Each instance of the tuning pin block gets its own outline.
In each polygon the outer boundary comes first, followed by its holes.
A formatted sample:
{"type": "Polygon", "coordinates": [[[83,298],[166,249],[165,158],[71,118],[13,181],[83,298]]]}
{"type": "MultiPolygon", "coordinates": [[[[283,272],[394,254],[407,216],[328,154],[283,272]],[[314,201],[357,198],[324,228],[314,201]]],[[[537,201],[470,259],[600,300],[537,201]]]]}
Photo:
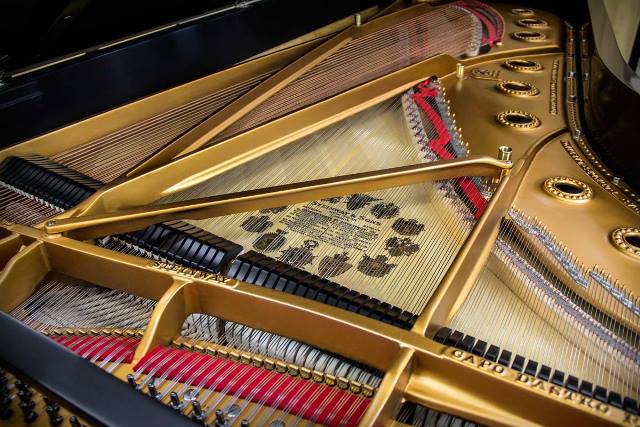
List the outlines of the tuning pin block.
{"type": "Polygon", "coordinates": [[[139,388],[135,380],[135,378],[133,374],[128,374],[127,377],[127,383],[135,389],[139,388]]]}
{"type": "Polygon", "coordinates": [[[193,419],[200,422],[203,422],[206,417],[206,415],[202,408],[201,403],[197,400],[193,400],[192,403],[192,410],[193,408],[192,417],[193,419]]]}
{"type": "Polygon", "coordinates": [[[13,411],[10,407],[11,403],[11,398],[9,394],[9,391],[7,387],[7,381],[3,371],[2,375],[3,381],[0,385],[0,420],[7,420],[12,417],[13,411]]]}
{"type": "Polygon", "coordinates": [[[176,392],[171,392],[170,395],[170,407],[176,411],[181,412],[184,407],[184,403],[182,402],[181,401],[176,392]]]}
{"type": "Polygon", "coordinates": [[[86,427],[84,424],[80,423],[79,419],[74,415],[69,417],[69,423],[71,426],[72,427],[86,427]]]}
{"type": "Polygon", "coordinates": [[[159,398],[160,394],[155,383],[155,379],[153,379],[148,383],[147,387],[148,389],[148,393],[152,398],[157,399],[159,398]]]}
{"type": "Polygon", "coordinates": [[[64,419],[59,413],[59,409],[60,409],[59,405],[55,404],[51,405],[48,405],[45,410],[49,416],[49,421],[51,426],[57,426],[61,424],[64,420],[64,419]]]}
{"type": "Polygon", "coordinates": [[[223,411],[220,409],[216,409],[215,413],[216,419],[215,427],[226,427],[229,425],[228,424],[224,415],[223,411]]]}

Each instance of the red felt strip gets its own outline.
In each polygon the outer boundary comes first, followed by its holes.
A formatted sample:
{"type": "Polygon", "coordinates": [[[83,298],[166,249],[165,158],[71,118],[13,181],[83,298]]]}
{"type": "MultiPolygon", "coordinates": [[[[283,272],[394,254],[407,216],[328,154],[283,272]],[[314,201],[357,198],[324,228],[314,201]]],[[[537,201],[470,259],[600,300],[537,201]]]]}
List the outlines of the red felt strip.
{"type": "Polygon", "coordinates": [[[494,44],[494,43],[500,40],[501,37],[499,36],[497,31],[493,24],[486,16],[474,9],[474,7],[478,7],[485,8],[484,5],[478,2],[466,2],[462,4],[464,8],[476,16],[486,27],[488,31],[488,37],[482,40],[483,42],[487,42],[491,48],[494,44]]]}
{"type": "MultiPolygon", "coordinates": [[[[447,150],[446,145],[451,139],[450,135],[445,125],[440,116],[427,101],[426,98],[438,96],[436,88],[427,86],[429,82],[428,80],[417,85],[418,90],[412,97],[433,125],[438,135],[438,137],[430,141],[428,147],[442,159],[453,159],[454,155],[447,150]]],[[[475,185],[469,178],[465,177],[457,178],[457,183],[475,208],[474,217],[478,219],[486,207],[487,202],[475,185]]]]}
{"type": "Polygon", "coordinates": [[[131,363],[136,349],[139,343],[139,339],[105,336],[57,336],[51,338],[55,341],[66,347],[75,353],[86,359],[92,359],[96,356],[96,361],[103,361],[107,359],[110,361],[116,361],[122,359],[120,363],[131,363]]]}
{"type": "Polygon", "coordinates": [[[202,384],[207,388],[230,395],[237,395],[243,399],[258,402],[324,425],[356,426],[368,405],[368,400],[349,392],[292,376],[280,374],[276,375],[271,371],[226,359],[216,358],[209,355],[181,350],[158,347],[145,356],[133,369],[148,374],[156,369],[153,375],[157,377],[166,375],[167,379],[195,385],[202,384]],[[166,355],[148,363],[159,351],[164,351],[166,355]],[[168,358],[175,359],[174,363],[161,363],[168,358]],[[218,368],[216,375],[209,374],[218,368]],[[206,370],[199,369],[208,364],[206,370]],[[347,421],[342,419],[348,415],[347,421]]]}
{"type": "Polygon", "coordinates": [[[469,200],[474,206],[476,211],[475,210],[474,216],[477,220],[480,217],[487,205],[487,202],[471,179],[467,177],[457,178],[457,181],[469,200]]]}
{"type": "Polygon", "coordinates": [[[436,89],[427,87],[424,82],[418,85],[418,92],[413,95],[412,98],[425,114],[434,127],[438,136],[434,139],[430,140],[429,144],[429,148],[437,154],[441,159],[451,159],[455,157],[446,149],[446,144],[450,142],[451,137],[445,125],[440,116],[427,101],[426,98],[430,97],[434,97],[438,94],[436,89]]]}

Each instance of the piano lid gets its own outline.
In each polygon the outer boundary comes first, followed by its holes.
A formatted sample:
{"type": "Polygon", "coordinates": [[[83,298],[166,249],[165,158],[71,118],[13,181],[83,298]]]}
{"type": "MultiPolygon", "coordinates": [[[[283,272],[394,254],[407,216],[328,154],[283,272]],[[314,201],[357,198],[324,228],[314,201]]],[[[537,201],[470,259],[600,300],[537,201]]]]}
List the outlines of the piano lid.
{"type": "Polygon", "coordinates": [[[2,146],[10,145],[137,99],[213,73],[356,13],[376,6],[385,7],[391,0],[354,0],[346,2],[316,1],[312,10],[293,0],[268,1],[264,0],[238,1],[222,0],[196,1],[162,4],[148,1],[126,2],[120,0],[115,2],[77,1],[37,2],[14,2],[0,15],[0,35],[4,43],[0,44],[0,127],[3,131],[2,146]]]}

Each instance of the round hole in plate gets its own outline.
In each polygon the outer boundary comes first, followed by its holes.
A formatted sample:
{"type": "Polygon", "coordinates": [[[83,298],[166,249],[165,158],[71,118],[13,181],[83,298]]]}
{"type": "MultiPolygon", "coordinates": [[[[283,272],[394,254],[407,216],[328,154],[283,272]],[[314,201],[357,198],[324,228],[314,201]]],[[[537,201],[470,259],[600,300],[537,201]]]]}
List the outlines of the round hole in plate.
{"type": "Polygon", "coordinates": [[[532,123],[534,121],[533,120],[530,116],[524,115],[517,113],[510,113],[505,116],[505,119],[512,123],[517,124],[527,125],[532,123]]]}
{"type": "Polygon", "coordinates": [[[548,27],[548,23],[545,21],[541,19],[535,18],[524,18],[516,21],[516,24],[523,27],[534,28],[544,28],[548,27]]]}
{"type": "Polygon", "coordinates": [[[541,123],[539,119],[535,116],[529,113],[517,110],[510,110],[499,113],[496,117],[497,121],[504,126],[519,129],[527,129],[539,127],[541,123]]]}
{"type": "Polygon", "coordinates": [[[503,64],[503,66],[511,70],[519,72],[532,72],[539,71],[543,68],[540,63],[536,61],[527,59],[507,59],[503,64]]]}
{"type": "Polygon", "coordinates": [[[631,234],[623,236],[624,240],[630,245],[634,247],[635,249],[640,250],[640,234],[638,235],[634,235],[631,234]]]}
{"type": "Polygon", "coordinates": [[[563,182],[559,183],[558,183],[554,186],[560,191],[569,194],[581,194],[584,190],[580,187],[573,184],[563,182]]]}
{"type": "Polygon", "coordinates": [[[622,227],[614,230],[611,234],[611,240],[615,247],[621,251],[636,258],[640,259],[640,229],[629,227],[622,227]]]}
{"type": "Polygon", "coordinates": [[[524,8],[513,8],[512,10],[511,8],[511,13],[521,16],[529,16],[534,15],[534,11],[532,9],[524,8]]]}
{"type": "Polygon", "coordinates": [[[511,95],[522,96],[533,96],[538,95],[539,91],[536,87],[529,83],[520,81],[501,81],[496,85],[497,89],[504,93],[511,95]]]}
{"type": "Polygon", "coordinates": [[[592,188],[585,183],[576,179],[567,177],[553,177],[545,180],[543,184],[544,191],[549,195],[557,199],[575,203],[583,203],[593,198],[594,194],[592,188]]]}
{"type": "Polygon", "coordinates": [[[518,40],[530,42],[534,42],[541,41],[546,39],[546,34],[537,31],[527,30],[523,31],[519,31],[512,33],[512,37],[518,40]]]}

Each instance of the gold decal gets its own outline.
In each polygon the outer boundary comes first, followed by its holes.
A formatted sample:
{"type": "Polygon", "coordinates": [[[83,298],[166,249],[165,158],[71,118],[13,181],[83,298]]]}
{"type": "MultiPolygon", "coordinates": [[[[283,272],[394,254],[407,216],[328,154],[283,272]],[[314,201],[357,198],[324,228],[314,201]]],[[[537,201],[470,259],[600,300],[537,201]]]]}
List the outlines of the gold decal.
{"type": "Polygon", "coordinates": [[[226,279],[222,276],[218,275],[214,273],[210,273],[193,269],[189,267],[185,267],[178,264],[169,263],[161,261],[154,261],[151,265],[152,268],[196,279],[207,281],[223,281],[226,279]]]}
{"type": "Polygon", "coordinates": [[[499,77],[500,71],[498,70],[489,70],[476,68],[471,71],[471,75],[473,78],[485,80],[493,80],[500,81],[499,77]]]}
{"type": "MultiPolygon", "coordinates": [[[[501,376],[529,388],[534,389],[556,399],[573,402],[572,403],[607,416],[612,412],[610,406],[606,404],[571,391],[560,386],[554,385],[524,373],[518,372],[458,349],[448,349],[448,354],[454,359],[462,363],[474,366],[476,368],[492,374],[501,376]]],[[[630,417],[628,413],[624,422],[628,424],[640,427],[640,417],[630,417]]]]}
{"type": "Polygon", "coordinates": [[[559,60],[554,60],[552,66],[551,72],[550,89],[549,106],[549,110],[550,114],[554,115],[558,115],[558,87],[559,65],[559,60]]]}
{"type": "Polygon", "coordinates": [[[625,417],[623,421],[623,423],[634,426],[640,426],[640,417],[629,413],[625,413],[625,417]]]}
{"type": "Polygon", "coordinates": [[[626,197],[616,188],[611,185],[593,169],[586,162],[578,153],[576,149],[567,141],[560,141],[563,147],[571,157],[583,170],[586,173],[599,185],[605,190],[618,199],[622,203],[637,214],[640,214],[640,205],[632,200],[626,197]]]}

